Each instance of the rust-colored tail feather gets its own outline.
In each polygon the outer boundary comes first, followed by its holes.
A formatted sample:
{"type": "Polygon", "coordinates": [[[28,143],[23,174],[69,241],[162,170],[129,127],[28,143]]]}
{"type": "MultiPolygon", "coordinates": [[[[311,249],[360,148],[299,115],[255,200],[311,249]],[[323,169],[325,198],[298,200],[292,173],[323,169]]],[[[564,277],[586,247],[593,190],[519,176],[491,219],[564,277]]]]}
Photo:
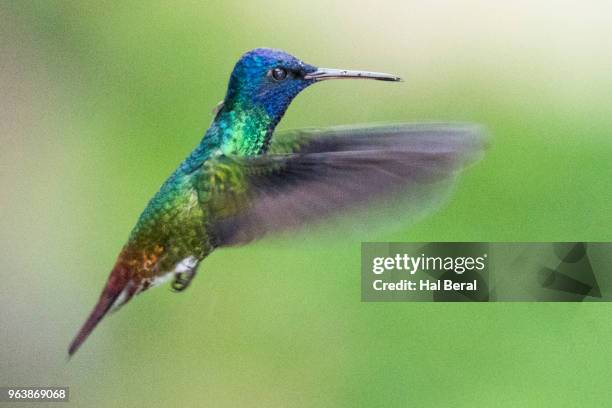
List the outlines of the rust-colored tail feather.
{"type": "Polygon", "coordinates": [[[106,285],[100,296],[98,302],[81,328],[71,343],[68,350],[69,358],[73,355],[87,338],[101,320],[113,307],[113,305],[118,306],[125,303],[134,295],[134,291],[129,286],[129,270],[121,265],[117,265],[113,270],[110,275],[106,285]],[[118,299],[122,295],[126,296],[119,305],[115,305],[118,299]]]}

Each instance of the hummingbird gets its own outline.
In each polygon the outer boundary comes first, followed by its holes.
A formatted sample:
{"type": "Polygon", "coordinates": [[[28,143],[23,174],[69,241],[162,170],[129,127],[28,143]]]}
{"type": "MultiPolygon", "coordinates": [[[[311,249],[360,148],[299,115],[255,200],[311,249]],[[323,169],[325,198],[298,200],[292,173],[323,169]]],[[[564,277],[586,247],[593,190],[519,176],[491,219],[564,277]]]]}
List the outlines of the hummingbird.
{"type": "Polygon", "coordinates": [[[225,97],[215,109],[213,121],[198,145],[160,187],[140,216],[118,256],[97,303],[69,347],[69,357],[75,353],[105,315],[120,308],[138,294],[169,280],[173,290],[180,292],[186,289],[195,277],[199,264],[215,249],[248,243],[269,233],[295,228],[371,201],[421,184],[434,183],[451,177],[475,159],[483,149],[483,133],[479,126],[467,124],[396,124],[329,127],[275,132],[276,127],[292,101],[302,90],[318,82],[335,79],[361,79],[396,82],[402,80],[398,76],[385,73],[323,68],[310,65],[283,51],[269,48],[257,48],[242,55],[233,68],[225,97]]]}

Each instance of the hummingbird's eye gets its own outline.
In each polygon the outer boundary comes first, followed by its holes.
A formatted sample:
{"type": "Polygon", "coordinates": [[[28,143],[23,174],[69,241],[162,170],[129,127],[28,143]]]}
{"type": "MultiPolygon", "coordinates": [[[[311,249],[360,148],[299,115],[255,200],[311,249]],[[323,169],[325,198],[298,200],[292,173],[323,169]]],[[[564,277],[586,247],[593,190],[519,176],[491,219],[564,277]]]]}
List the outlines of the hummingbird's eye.
{"type": "Polygon", "coordinates": [[[285,79],[287,76],[287,72],[285,69],[276,67],[278,68],[276,68],[272,69],[271,72],[272,77],[277,81],[281,81],[285,79]]]}

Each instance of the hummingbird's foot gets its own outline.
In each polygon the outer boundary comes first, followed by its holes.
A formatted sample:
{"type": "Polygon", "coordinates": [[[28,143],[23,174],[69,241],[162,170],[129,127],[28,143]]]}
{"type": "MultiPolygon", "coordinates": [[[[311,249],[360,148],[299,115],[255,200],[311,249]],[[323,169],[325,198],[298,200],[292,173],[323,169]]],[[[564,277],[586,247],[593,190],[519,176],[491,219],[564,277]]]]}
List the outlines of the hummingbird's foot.
{"type": "Polygon", "coordinates": [[[171,285],[172,289],[176,292],[180,292],[184,291],[188,287],[195,276],[196,269],[194,269],[183,272],[176,273],[174,281],[171,285]]]}

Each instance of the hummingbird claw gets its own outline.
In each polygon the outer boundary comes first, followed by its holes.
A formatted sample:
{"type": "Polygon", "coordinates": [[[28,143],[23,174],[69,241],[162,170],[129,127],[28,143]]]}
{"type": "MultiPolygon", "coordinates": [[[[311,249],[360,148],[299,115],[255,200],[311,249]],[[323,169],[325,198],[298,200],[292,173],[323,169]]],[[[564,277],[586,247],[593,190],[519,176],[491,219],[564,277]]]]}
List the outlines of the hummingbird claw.
{"type": "Polygon", "coordinates": [[[189,270],[189,271],[177,273],[174,280],[171,285],[173,291],[177,292],[181,292],[188,288],[195,275],[195,270],[189,270]]]}

